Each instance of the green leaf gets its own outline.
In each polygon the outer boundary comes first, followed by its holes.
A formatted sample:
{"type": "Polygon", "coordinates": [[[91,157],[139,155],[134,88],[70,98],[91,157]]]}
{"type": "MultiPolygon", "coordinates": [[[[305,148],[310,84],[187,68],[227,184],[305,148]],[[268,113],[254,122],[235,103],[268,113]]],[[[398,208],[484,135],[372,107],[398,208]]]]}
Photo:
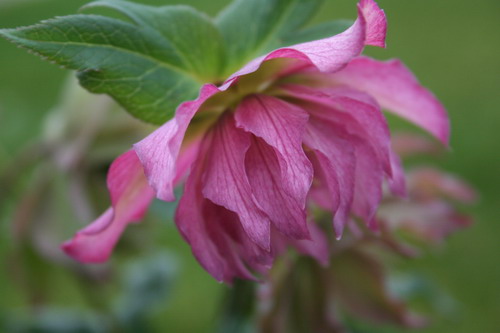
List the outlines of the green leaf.
{"type": "Polygon", "coordinates": [[[325,38],[338,34],[344,31],[350,27],[354,22],[350,20],[336,20],[334,21],[326,22],[310,27],[304,29],[299,31],[292,34],[287,35],[283,37],[281,46],[288,46],[296,44],[325,38]]]}
{"type": "Polygon", "coordinates": [[[57,18],[24,28],[0,30],[0,35],[48,60],[67,68],[75,70],[82,86],[92,92],[108,94],[134,116],[148,122],[160,124],[171,118],[179,104],[196,97],[202,83],[216,80],[223,60],[222,39],[215,25],[205,16],[188,7],[174,6],[157,8],[120,1],[105,0],[92,3],[88,7],[106,6],[116,9],[128,16],[133,23],[98,15],[75,15],[57,18]]]}
{"type": "Polygon", "coordinates": [[[88,4],[81,9],[86,9],[102,7],[113,9],[125,15],[140,27],[148,27],[159,33],[174,46],[179,56],[186,62],[189,71],[195,73],[207,83],[218,79],[224,59],[224,54],[222,36],[210,17],[188,6],[177,5],[173,6],[154,7],[120,0],[100,0],[88,4]]]}
{"type": "Polygon", "coordinates": [[[227,54],[226,75],[231,73],[252,59],[262,54],[277,43],[282,37],[290,34],[304,25],[315,13],[324,0],[236,0],[217,16],[216,22],[222,34],[226,44],[227,54]]]}

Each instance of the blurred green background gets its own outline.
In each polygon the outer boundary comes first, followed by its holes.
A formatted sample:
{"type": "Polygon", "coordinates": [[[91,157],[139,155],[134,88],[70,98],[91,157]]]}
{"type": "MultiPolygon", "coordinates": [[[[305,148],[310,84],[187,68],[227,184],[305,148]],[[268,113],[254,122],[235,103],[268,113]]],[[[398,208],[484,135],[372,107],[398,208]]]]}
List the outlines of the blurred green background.
{"type": "MultiPolygon", "coordinates": [[[[368,47],[366,53],[379,59],[400,58],[414,71],[423,84],[431,89],[447,107],[452,121],[451,151],[434,162],[468,181],[480,192],[480,201],[470,210],[477,221],[473,226],[452,236],[444,246],[416,260],[399,264],[406,273],[431,279],[451,300],[451,304],[437,305],[433,324],[421,332],[443,333],[498,332],[500,327],[500,244],[497,239],[500,234],[500,224],[497,220],[500,212],[500,153],[498,148],[500,138],[500,0],[459,1],[449,0],[378,0],[388,17],[389,27],[386,51],[368,47]]],[[[171,222],[162,221],[153,210],[145,227],[133,227],[128,233],[148,244],[148,253],[161,262],[174,262],[163,270],[156,264],[151,264],[171,286],[147,315],[162,332],[212,332],[217,324],[215,320],[224,286],[217,283],[199,267],[171,222]],[[169,251],[158,259],[156,252],[165,248],[169,251]]],[[[9,163],[19,150],[38,138],[43,118],[56,103],[67,72],[0,39],[0,170],[9,163]]],[[[16,264],[9,255],[13,248],[9,211],[12,205],[6,203],[1,212],[0,258],[3,271],[0,281],[0,322],[34,314],[27,311],[29,293],[10,271],[16,264]]],[[[82,289],[70,273],[54,264],[46,264],[28,274],[47,291],[47,302],[68,312],[82,310],[93,288],[82,289]]],[[[42,19],[74,13],[86,0],[0,0],[0,27],[14,27],[32,24],[42,19]]],[[[338,18],[355,18],[355,0],[327,0],[324,8],[315,20],[320,21],[338,18]]],[[[225,0],[150,0],[140,1],[149,4],[183,3],[192,5],[213,15],[229,1],[225,0]]],[[[116,285],[95,288],[93,299],[114,297],[127,282],[125,278],[113,277],[116,285]]],[[[114,273],[125,277],[127,264],[114,273]]],[[[77,225],[72,224],[65,237],[69,237],[77,225]]],[[[113,265],[121,260],[113,258],[113,265]]]]}

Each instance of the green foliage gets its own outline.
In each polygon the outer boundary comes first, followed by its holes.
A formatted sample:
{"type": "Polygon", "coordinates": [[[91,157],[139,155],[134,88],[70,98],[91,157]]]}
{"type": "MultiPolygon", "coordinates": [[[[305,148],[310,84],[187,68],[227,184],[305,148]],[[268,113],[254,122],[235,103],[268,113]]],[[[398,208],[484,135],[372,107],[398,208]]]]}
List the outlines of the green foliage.
{"type": "Polygon", "coordinates": [[[215,80],[218,78],[224,60],[223,56],[224,52],[220,33],[209,17],[189,6],[169,6],[157,7],[142,5],[130,2],[111,0],[99,0],[82,7],[85,9],[103,7],[114,9],[125,15],[140,27],[147,29],[147,33],[154,35],[158,33],[175,48],[176,55],[186,63],[182,67],[187,71],[194,74],[204,82],[215,80]]]}
{"type": "Polygon", "coordinates": [[[136,117],[154,123],[161,123],[170,117],[177,104],[196,95],[199,83],[187,70],[186,61],[179,56],[174,45],[150,29],[140,27],[118,20],[96,15],[73,15],[49,20],[33,26],[14,30],[1,30],[0,34],[17,44],[29,49],[49,60],[71,69],[77,70],[80,83],[91,92],[109,94],[136,117]]]}
{"type": "Polygon", "coordinates": [[[111,9],[125,16],[124,20],[98,15],[75,15],[60,17],[22,28],[0,30],[0,35],[20,46],[66,68],[75,70],[82,86],[91,92],[108,94],[134,116],[146,122],[160,124],[170,119],[180,103],[195,98],[202,83],[217,83],[251,59],[271,49],[297,42],[324,37],[339,31],[342,24],[329,24],[298,31],[316,12],[324,0],[235,0],[214,20],[188,6],[169,6],[155,7],[118,0],[98,0],[86,5],[82,9],[101,8],[111,9]]]}

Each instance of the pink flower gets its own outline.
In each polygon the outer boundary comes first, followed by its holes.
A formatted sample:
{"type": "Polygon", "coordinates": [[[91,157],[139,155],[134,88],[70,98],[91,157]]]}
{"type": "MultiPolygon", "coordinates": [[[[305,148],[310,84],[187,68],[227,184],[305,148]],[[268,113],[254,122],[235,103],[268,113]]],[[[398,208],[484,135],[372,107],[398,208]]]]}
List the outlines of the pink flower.
{"type": "MultiPolygon", "coordinates": [[[[386,197],[377,214],[377,219],[383,227],[392,234],[403,232],[409,238],[425,243],[438,243],[457,230],[468,226],[473,222],[471,217],[464,214],[458,209],[457,204],[470,204],[476,200],[477,194],[471,186],[457,177],[434,168],[421,166],[411,169],[407,174],[408,199],[404,200],[388,196],[386,197]]],[[[425,153],[425,154],[434,153],[440,148],[430,141],[418,136],[408,135],[396,135],[393,140],[393,149],[401,155],[410,156],[425,153]]]]}
{"type": "Polygon", "coordinates": [[[433,95],[419,84],[409,70],[396,60],[381,62],[360,56],[365,45],[385,46],[386,19],[384,14],[373,0],[361,0],[358,5],[358,19],[348,30],[332,37],[276,50],[251,62],[232,75],[220,87],[210,84],[203,86],[197,99],[181,104],[173,118],[137,144],[113,163],[107,178],[113,206],[93,223],[63,245],[63,249],[71,256],[83,262],[101,262],[106,260],[126,225],[141,218],[154,196],[167,201],[174,199],[173,188],[187,175],[184,191],[175,216],[176,224],[202,266],[219,281],[231,281],[234,277],[253,278],[253,272],[264,272],[271,266],[274,257],[289,244],[325,263],[329,256],[325,236],[311,220],[307,210],[307,202],[314,201],[334,212],[333,225],[338,238],[351,215],[372,223],[382,196],[382,182],[387,178],[394,192],[404,194],[404,178],[397,156],[391,151],[389,129],[380,108],[385,108],[425,129],[446,144],[448,140],[449,126],[445,110],[433,95]]]}

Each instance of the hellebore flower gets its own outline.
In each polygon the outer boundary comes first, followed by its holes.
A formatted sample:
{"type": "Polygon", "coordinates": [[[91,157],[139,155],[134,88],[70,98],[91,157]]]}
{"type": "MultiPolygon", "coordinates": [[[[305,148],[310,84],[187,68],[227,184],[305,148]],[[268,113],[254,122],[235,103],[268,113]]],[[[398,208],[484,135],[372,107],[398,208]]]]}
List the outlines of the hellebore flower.
{"type": "Polygon", "coordinates": [[[382,197],[382,184],[386,178],[395,193],[404,194],[404,178],[398,158],[391,149],[389,129],[380,108],[385,108],[425,129],[446,144],[448,140],[449,126],[445,110],[433,95],[419,84],[409,70],[397,60],[382,62],[360,56],[365,45],[385,47],[386,20],[384,14],[373,0],[361,0],[358,5],[358,18],[348,30],[332,37],[279,49],[252,61],[232,75],[219,86],[207,84],[202,87],[198,99],[180,104],[173,118],[137,144],[113,163],[108,175],[108,185],[111,195],[112,207],[93,223],[63,245],[63,249],[71,256],[83,262],[101,262],[106,260],[127,224],[140,219],[154,196],[162,200],[174,200],[173,189],[183,178],[187,178],[175,217],[177,226],[201,265],[219,281],[231,281],[234,277],[253,278],[253,272],[265,272],[271,265],[275,256],[289,244],[325,263],[329,257],[326,238],[311,220],[306,207],[311,200],[334,212],[333,224],[337,238],[352,215],[373,226],[375,213],[382,197]]]}

